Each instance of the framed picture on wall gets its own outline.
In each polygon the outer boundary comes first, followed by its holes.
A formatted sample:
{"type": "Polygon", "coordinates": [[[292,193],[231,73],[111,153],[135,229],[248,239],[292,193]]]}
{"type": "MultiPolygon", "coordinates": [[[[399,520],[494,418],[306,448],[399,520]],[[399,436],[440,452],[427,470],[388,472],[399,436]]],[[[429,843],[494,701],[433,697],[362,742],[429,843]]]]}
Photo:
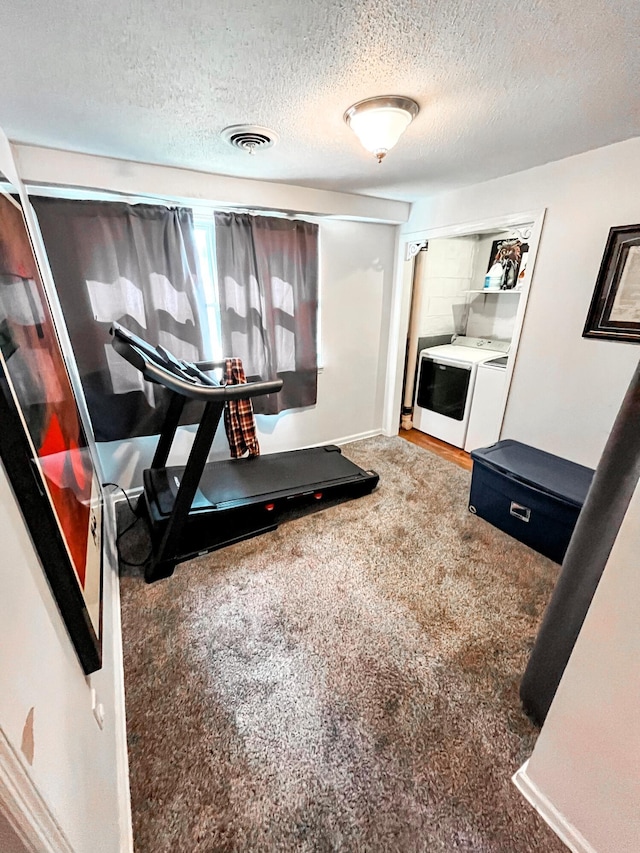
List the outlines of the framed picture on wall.
{"type": "Polygon", "coordinates": [[[0,192],[0,424],[0,456],[55,599],[85,674],[100,668],[102,640],[102,495],[56,330],[20,206],[9,196],[0,192]]]}
{"type": "Polygon", "coordinates": [[[582,336],[627,342],[640,343],[640,224],[611,228],[608,237],[584,329],[582,336]]]}
{"type": "Polygon", "coordinates": [[[527,264],[529,245],[516,238],[511,238],[493,241],[491,248],[487,272],[497,263],[501,264],[504,271],[501,289],[514,289],[522,286],[527,264]]]}

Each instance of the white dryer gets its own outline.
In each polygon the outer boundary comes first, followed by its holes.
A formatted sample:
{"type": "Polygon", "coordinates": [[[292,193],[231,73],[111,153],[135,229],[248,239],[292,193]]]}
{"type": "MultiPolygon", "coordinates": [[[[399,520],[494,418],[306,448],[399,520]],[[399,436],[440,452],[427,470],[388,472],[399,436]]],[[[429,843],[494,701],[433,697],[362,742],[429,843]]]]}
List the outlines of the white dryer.
{"type": "Polygon", "coordinates": [[[510,349],[508,342],[454,335],[450,344],[428,348],[420,352],[413,422],[417,429],[458,447],[464,448],[478,364],[505,354],[510,349]]]}

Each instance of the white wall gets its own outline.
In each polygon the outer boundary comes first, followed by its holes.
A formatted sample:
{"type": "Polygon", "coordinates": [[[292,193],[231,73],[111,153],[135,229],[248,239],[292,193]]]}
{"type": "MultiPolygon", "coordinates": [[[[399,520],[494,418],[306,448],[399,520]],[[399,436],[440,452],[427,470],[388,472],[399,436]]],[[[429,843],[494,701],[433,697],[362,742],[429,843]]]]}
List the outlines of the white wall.
{"type": "Polygon", "coordinates": [[[437,238],[429,240],[422,271],[421,279],[417,284],[422,287],[421,306],[418,330],[420,336],[447,334],[459,334],[508,341],[512,338],[515,322],[519,296],[510,291],[497,294],[473,294],[470,290],[483,288],[491,246],[495,240],[510,236],[511,232],[506,231],[501,234],[479,234],[466,237],[437,238]]]}
{"type": "Polygon", "coordinates": [[[464,333],[466,324],[467,292],[471,285],[474,263],[476,241],[474,237],[430,240],[422,267],[421,280],[413,286],[422,286],[421,309],[418,324],[418,336],[464,333]]]}
{"type": "Polygon", "coordinates": [[[0,727],[20,758],[23,731],[29,712],[33,707],[34,741],[33,763],[23,762],[31,779],[70,842],[75,853],[95,853],[98,838],[103,853],[118,853],[127,849],[122,842],[128,832],[128,814],[121,814],[118,768],[117,700],[114,685],[114,639],[113,587],[116,579],[114,571],[105,566],[103,629],[103,669],[87,679],[83,673],[36,554],[4,471],[0,467],[0,528],[2,535],[3,558],[0,564],[0,649],[0,727]],[[105,729],[100,730],[92,713],[91,694],[92,685],[105,709],[105,729]]]}
{"type": "Polygon", "coordinates": [[[640,354],[640,348],[630,344],[582,339],[582,332],[610,226],[640,223],[640,137],[517,174],[416,202],[409,223],[403,229],[406,233],[493,218],[518,212],[547,208],[544,222],[502,435],[512,437],[586,465],[595,467],[640,354]]]}
{"type": "Polygon", "coordinates": [[[640,545],[640,485],[636,490],[572,654],[525,772],[524,782],[533,787],[533,800],[539,802],[543,796],[561,816],[560,825],[572,824],[597,853],[636,853],[640,848],[640,739],[638,728],[640,701],[640,584],[638,573],[638,552],[640,545]]]}
{"type": "Polygon", "coordinates": [[[511,341],[513,335],[520,295],[513,291],[503,291],[496,294],[470,294],[466,334],[472,337],[511,341]]]}
{"type": "Polygon", "coordinates": [[[80,187],[140,197],[163,198],[205,207],[242,206],[253,209],[279,210],[318,215],[349,217],[378,222],[403,223],[407,221],[411,205],[407,202],[303,187],[281,183],[231,177],[186,169],[147,164],[21,144],[12,145],[20,176],[25,183],[57,185],[61,187],[80,187]]]}
{"type": "MultiPolygon", "coordinates": [[[[466,334],[470,336],[508,341],[512,339],[520,295],[505,291],[498,294],[470,294],[466,334]]],[[[505,231],[500,233],[480,234],[476,242],[473,274],[470,286],[472,290],[482,290],[490,259],[490,252],[494,241],[509,238],[513,232],[505,231]]]]}
{"type": "MultiPolygon", "coordinates": [[[[130,829],[126,785],[121,758],[126,762],[122,711],[119,659],[120,649],[119,614],[113,602],[117,598],[116,575],[106,560],[103,597],[103,669],[88,678],[84,675],[47,582],[4,471],[0,465],[0,536],[3,550],[0,571],[0,729],[26,769],[28,775],[71,844],[74,853],[94,853],[98,848],[105,853],[126,852],[130,829]],[[33,707],[34,756],[31,765],[21,750],[24,725],[33,707]],[[105,729],[100,730],[92,713],[90,688],[94,687],[105,710],[105,729]]],[[[6,140],[0,131],[0,170],[14,179],[6,140]]],[[[106,536],[114,534],[107,527],[106,536]]]]}

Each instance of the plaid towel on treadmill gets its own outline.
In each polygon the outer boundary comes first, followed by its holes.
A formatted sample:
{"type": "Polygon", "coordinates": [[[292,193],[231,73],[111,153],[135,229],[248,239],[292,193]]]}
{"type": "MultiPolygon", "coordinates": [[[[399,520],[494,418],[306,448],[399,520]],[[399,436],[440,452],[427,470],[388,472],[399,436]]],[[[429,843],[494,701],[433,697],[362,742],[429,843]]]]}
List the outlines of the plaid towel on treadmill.
{"type": "MultiPolygon", "coordinates": [[[[239,458],[247,452],[250,457],[260,455],[260,450],[256,430],[251,399],[230,400],[225,403],[224,418],[225,428],[231,452],[232,458],[239,458]]],[[[245,384],[247,382],[241,358],[225,358],[225,379],[227,385],[245,384]]]]}

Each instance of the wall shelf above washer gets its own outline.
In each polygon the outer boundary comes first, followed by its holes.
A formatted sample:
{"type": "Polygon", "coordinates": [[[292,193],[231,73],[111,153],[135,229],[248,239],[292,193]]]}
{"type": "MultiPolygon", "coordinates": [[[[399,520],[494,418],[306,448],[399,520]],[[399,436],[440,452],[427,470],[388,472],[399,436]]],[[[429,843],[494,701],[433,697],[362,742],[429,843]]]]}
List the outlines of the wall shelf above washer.
{"type": "Polygon", "coordinates": [[[513,289],[514,288],[505,290],[494,288],[485,288],[481,289],[466,290],[462,293],[492,294],[520,294],[523,292],[521,290],[513,289]]]}

